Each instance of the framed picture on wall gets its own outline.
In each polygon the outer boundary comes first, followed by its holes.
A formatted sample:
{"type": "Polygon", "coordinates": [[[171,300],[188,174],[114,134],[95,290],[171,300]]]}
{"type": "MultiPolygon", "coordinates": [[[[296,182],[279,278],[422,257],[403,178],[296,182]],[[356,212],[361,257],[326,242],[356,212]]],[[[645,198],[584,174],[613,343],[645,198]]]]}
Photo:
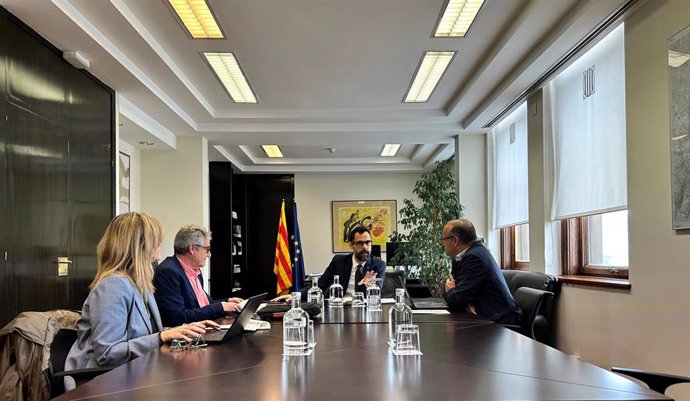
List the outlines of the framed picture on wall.
{"type": "Polygon", "coordinates": [[[381,245],[381,251],[386,251],[386,243],[393,232],[397,230],[397,200],[362,200],[360,201],[332,201],[332,236],[333,252],[338,253],[351,252],[347,239],[352,229],[358,226],[364,226],[368,227],[371,233],[373,245],[381,245]]]}
{"type": "Polygon", "coordinates": [[[672,211],[672,221],[673,229],[680,230],[690,229],[690,78],[690,26],[688,26],[668,40],[669,81],[670,92],[670,131],[671,165],[672,211]]]}
{"type": "Polygon", "coordinates": [[[130,211],[130,176],[131,172],[130,168],[130,156],[120,151],[118,155],[119,173],[118,183],[119,187],[119,196],[118,209],[119,213],[126,213],[130,211]]]}

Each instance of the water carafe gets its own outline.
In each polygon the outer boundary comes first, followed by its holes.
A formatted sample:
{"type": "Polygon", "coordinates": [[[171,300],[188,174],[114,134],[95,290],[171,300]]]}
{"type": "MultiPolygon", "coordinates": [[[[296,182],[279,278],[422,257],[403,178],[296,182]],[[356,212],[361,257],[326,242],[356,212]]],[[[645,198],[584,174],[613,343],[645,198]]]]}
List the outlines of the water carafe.
{"type": "Polygon", "coordinates": [[[405,288],[396,288],[396,304],[389,309],[389,339],[388,344],[395,349],[396,333],[396,327],[401,324],[412,324],[412,311],[410,307],[404,303],[405,295],[405,288]]]}
{"type": "Polygon", "coordinates": [[[301,292],[296,292],[292,294],[292,308],[286,312],[283,318],[283,355],[289,356],[292,355],[305,355],[309,354],[308,339],[308,333],[309,317],[306,311],[301,308],[301,292]]]}
{"type": "Polygon", "coordinates": [[[343,308],[343,288],[339,281],[339,276],[335,274],[333,284],[330,286],[328,291],[329,295],[329,307],[338,308],[343,308]]]}

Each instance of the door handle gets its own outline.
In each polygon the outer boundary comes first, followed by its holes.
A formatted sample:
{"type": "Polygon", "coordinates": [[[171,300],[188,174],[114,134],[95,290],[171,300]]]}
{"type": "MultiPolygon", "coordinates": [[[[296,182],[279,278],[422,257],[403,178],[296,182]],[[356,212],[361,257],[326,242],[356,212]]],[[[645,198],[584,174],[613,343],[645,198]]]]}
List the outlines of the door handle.
{"type": "Polygon", "coordinates": [[[52,263],[58,264],[57,269],[57,276],[68,276],[69,272],[69,265],[73,263],[72,262],[68,257],[57,257],[57,260],[52,263]]]}

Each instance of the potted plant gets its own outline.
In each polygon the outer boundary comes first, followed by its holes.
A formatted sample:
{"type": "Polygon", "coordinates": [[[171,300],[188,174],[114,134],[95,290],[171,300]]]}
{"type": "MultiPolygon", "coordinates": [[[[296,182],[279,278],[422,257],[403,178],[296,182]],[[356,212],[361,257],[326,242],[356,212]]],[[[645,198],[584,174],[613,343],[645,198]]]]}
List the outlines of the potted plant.
{"type": "Polygon", "coordinates": [[[451,261],[449,257],[445,255],[443,246],[440,240],[444,226],[447,222],[461,217],[463,208],[455,191],[455,180],[452,169],[453,164],[451,160],[437,162],[433,170],[424,174],[415,184],[413,192],[419,199],[419,205],[410,199],[405,199],[399,213],[400,217],[399,222],[408,234],[396,232],[392,235],[391,240],[400,244],[393,263],[397,265],[404,264],[409,265],[416,264],[419,268],[421,282],[427,286],[435,297],[442,297],[444,289],[445,281],[449,277],[451,261]]]}

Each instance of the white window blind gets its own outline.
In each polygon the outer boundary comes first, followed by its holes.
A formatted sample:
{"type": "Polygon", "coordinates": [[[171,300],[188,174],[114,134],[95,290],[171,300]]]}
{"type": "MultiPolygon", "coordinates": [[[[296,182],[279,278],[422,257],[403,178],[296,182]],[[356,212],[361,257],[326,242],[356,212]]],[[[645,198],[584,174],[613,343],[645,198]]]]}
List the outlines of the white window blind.
{"type": "Polygon", "coordinates": [[[528,176],[527,153],[527,104],[523,103],[492,130],[494,154],[494,229],[528,222],[528,176]]]}
{"type": "Polygon", "coordinates": [[[624,209],[627,205],[626,158],[624,28],[622,24],[561,73],[549,85],[553,104],[545,109],[553,112],[552,128],[553,144],[554,191],[552,215],[554,220],[624,209]]]}

